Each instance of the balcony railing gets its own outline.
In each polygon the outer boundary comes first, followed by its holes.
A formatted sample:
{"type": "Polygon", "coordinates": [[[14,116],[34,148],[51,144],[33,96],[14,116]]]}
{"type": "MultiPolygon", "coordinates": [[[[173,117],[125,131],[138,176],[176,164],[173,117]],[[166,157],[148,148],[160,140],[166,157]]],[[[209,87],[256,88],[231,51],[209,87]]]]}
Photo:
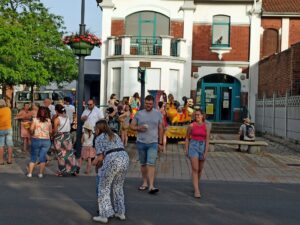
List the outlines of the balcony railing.
{"type": "Polygon", "coordinates": [[[148,36],[141,37],[133,36],[131,37],[130,48],[130,54],[133,55],[161,55],[162,53],[162,45],[161,38],[159,37],[146,37],[148,36]]]}
{"type": "Polygon", "coordinates": [[[185,40],[181,39],[176,39],[169,36],[152,37],[148,36],[141,36],[143,37],[124,35],[126,36],[114,37],[109,37],[108,46],[109,51],[108,52],[108,56],[119,55],[142,55],[163,56],[184,57],[186,53],[185,52],[186,45],[185,40]]]}
{"type": "Polygon", "coordinates": [[[115,41],[115,55],[121,55],[122,51],[122,39],[120,38],[116,38],[115,41]]]}
{"type": "Polygon", "coordinates": [[[174,39],[172,39],[171,42],[170,55],[173,56],[177,57],[178,56],[177,53],[178,44],[178,40],[174,39]]]}

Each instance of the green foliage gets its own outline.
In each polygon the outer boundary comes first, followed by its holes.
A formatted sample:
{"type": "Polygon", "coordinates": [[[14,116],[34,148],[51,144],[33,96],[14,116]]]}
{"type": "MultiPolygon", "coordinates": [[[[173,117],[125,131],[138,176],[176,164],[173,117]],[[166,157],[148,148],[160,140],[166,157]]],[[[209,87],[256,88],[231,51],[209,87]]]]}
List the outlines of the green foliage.
{"type": "Polygon", "coordinates": [[[64,27],[62,17],[50,13],[39,0],[0,0],[0,83],[13,85],[17,84],[38,85],[45,85],[52,81],[60,82],[65,81],[70,81],[76,79],[78,73],[75,56],[69,48],[63,44],[62,39],[64,27]]]}

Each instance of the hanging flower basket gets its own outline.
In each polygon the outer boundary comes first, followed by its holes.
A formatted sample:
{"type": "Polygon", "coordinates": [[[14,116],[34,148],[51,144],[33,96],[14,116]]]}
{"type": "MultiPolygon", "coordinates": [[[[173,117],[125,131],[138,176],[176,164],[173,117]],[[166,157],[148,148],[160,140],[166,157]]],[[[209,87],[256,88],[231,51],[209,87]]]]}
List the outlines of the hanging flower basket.
{"type": "Polygon", "coordinates": [[[82,35],[76,34],[68,36],[66,36],[63,38],[63,42],[71,47],[74,53],[74,54],[79,56],[82,55],[86,56],[91,55],[91,52],[95,46],[98,47],[99,47],[103,44],[102,43],[101,39],[96,36],[96,35],[88,33],[86,33],[82,35]]]}
{"type": "Polygon", "coordinates": [[[91,51],[93,50],[94,46],[89,43],[82,41],[80,42],[75,42],[70,44],[70,46],[72,49],[75,55],[87,55],[85,56],[91,55],[91,51]]]}

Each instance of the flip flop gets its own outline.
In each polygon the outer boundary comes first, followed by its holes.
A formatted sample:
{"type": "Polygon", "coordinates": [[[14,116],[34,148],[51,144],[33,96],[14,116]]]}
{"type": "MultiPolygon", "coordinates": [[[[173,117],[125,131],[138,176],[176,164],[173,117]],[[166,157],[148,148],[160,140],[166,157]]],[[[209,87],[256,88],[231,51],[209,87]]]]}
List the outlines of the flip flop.
{"type": "Polygon", "coordinates": [[[149,189],[149,194],[154,194],[160,191],[159,190],[158,188],[151,188],[153,189],[149,189]]]}
{"type": "Polygon", "coordinates": [[[144,191],[148,189],[148,186],[147,186],[141,185],[143,186],[138,187],[138,190],[143,191],[144,191]]]}
{"type": "Polygon", "coordinates": [[[201,194],[199,192],[195,192],[194,194],[194,198],[201,198],[201,194]]]}

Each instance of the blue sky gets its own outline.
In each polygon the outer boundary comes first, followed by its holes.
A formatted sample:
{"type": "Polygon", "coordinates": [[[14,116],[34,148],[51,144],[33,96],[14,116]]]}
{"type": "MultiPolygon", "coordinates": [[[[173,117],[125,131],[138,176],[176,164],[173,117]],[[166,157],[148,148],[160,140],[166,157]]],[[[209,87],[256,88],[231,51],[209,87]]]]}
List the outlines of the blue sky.
{"type": "MultiPolygon", "coordinates": [[[[66,31],[71,34],[72,33],[79,32],[79,25],[81,21],[81,0],[40,0],[45,6],[45,7],[49,9],[51,13],[62,16],[64,20],[66,31]]],[[[101,29],[101,10],[97,5],[96,0],[85,0],[85,19],[86,29],[89,29],[93,33],[100,37],[101,29]]],[[[91,56],[87,57],[88,58],[96,59],[100,59],[100,49],[95,47],[93,51],[91,56]]]]}

